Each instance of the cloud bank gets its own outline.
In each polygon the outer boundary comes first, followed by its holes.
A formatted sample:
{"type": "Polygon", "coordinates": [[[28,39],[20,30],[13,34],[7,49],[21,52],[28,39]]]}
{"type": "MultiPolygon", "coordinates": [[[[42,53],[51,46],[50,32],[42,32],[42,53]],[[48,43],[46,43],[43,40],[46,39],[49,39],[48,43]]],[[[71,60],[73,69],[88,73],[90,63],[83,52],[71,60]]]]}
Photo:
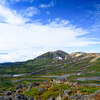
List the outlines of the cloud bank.
{"type": "MultiPolygon", "coordinates": [[[[65,20],[57,18],[53,20],[49,20],[49,23],[45,24],[43,24],[40,22],[37,23],[31,20],[32,23],[27,23],[30,19],[28,18],[35,14],[33,10],[33,13],[24,13],[26,17],[22,17],[24,16],[20,14],[15,11],[8,8],[3,5],[0,5],[0,53],[3,53],[4,53],[3,55],[1,54],[0,57],[0,62],[10,62],[19,61],[23,61],[34,58],[35,57],[47,51],[57,49],[55,48],[72,47],[79,46],[79,47],[83,46],[87,46],[92,44],[96,44],[100,43],[100,42],[94,41],[91,39],[84,37],[85,34],[88,34],[88,31],[81,28],[75,26],[71,24],[70,23],[68,20],[65,20]],[[5,51],[6,53],[5,55],[5,51]]],[[[34,11],[34,8],[31,8],[31,10],[33,9],[34,11]]]]}

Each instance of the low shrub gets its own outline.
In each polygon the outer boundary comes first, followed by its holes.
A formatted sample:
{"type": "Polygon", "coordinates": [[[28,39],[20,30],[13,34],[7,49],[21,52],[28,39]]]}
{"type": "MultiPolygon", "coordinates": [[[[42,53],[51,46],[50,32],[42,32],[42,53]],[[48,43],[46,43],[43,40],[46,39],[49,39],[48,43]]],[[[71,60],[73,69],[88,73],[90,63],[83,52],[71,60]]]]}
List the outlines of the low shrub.
{"type": "Polygon", "coordinates": [[[30,90],[24,93],[24,95],[26,95],[34,99],[36,96],[37,98],[38,93],[37,88],[31,88],[30,90]]]}
{"type": "Polygon", "coordinates": [[[79,89],[82,93],[86,93],[89,94],[93,93],[98,90],[99,90],[99,88],[95,86],[91,86],[87,85],[88,86],[80,86],[79,89]]]}

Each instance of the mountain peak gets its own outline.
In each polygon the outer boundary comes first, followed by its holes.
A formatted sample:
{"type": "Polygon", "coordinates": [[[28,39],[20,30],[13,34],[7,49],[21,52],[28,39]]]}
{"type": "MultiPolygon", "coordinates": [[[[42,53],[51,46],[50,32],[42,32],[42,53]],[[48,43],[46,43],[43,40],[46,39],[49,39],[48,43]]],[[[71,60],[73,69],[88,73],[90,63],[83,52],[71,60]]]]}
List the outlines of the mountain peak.
{"type": "MultiPolygon", "coordinates": [[[[50,51],[39,56],[33,60],[33,63],[36,64],[40,62],[42,63],[40,64],[53,63],[54,63],[60,60],[62,60],[66,59],[66,58],[69,54],[61,50],[56,50],[58,51],[50,51]]],[[[32,60],[31,59],[31,61],[32,61],[32,60]]],[[[28,60],[28,62],[29,62],[29,61],[28,60]]]]}
{"type": "Polygon", "coordinates": [[[55,53],[68,55],[68,53],[66,53],[66,52],[61,50],[57,50],[56,52],[55,50],[55,53]]]}

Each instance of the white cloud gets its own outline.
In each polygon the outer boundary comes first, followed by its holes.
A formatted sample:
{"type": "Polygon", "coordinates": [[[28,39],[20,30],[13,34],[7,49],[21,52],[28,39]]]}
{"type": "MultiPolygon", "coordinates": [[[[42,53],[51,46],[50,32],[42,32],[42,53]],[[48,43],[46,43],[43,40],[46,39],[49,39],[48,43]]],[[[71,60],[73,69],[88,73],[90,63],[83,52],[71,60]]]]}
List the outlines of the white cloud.
{"type": "Polygon", "coordinates": [[[55,3],[54,2],[53,0],[48,4],[40,4],[39,7],[44,8],[53,7],[55,3]]]}
{"type": "Polygon", "coordinates": [[[45,12],[49,15],[50,15],[50,12],[49,11],[45,12]]]}
{"type": "Polygon", "coordinates": [[[29,7],[24,10],[21,10],[22,15],[25,17],[28,16],[26,17],[31,17],[37,14],[39,14],[39,10],[37,8],[33,7],[29,7]]]}
{"type": "Polygon", "coordinates": [[[19,14],[14,10],[10,10],[10,9],[1,4],[0,7],[0,22],[5,22],[11,24],[21,24],[26,22],[30,20],[28,17],[31,17],[37,14],[39,14],[39,10],[37,8],[33,7],[29,7],[24,10],[20,10],[19,13],[19,14]],[[21,16],[21,14],[22,14],[22,15],[21,16]],[[23,17],[24,17],[24,18],[23,19],[23,17]]]}
{"type": "Polygon", "coordinates": [[[3,7],[5,6],[0,5],[0,17],[3,17],[0,19],[4,22],[12,24],[11,23],[19,24],[23,23],[26,19],[23,19],[22,16],[21,16],[16,13],[17,12],[13,10],[12,12],[9,8],[3,7]]]}
{"type": "MultiPolygon", "coordinates": [[[[15,61],[21,61],[33,58],[34,57],[47,51],[52,50],[59,48],[66,47],[73,47],[77,46],[82,47],[80,46],[85,46],[93,44],[97,44],[100,43],[100,42],[92,41],[94,40],[83,37],[84,34],[88,34],[88,31],[85,30],[81,28],[76,28],[75,26],[71,25],[69,21],[65,20],[61,20],[58,18],[52,21],[49,21],[49,24],[42,25],[44,24],[40,23],[35,23],[37,22],[25,24],[27,23],[25,23],[27,19],[23,18],[22,16],[18,14],[14,11],[12,11],[8,8],[6,8],[2,5],[0,5],[0,15],[3,16],[4,20],[7,23],[0,23],[0,51],[5,51],[9,54],[4,55],[0,55],[0,62],[15,61]],[[83,38],[79,38],[80,35],[83,38]]],[[[4,53],[2,52],[0,52],[0,53],[4,53]]]]}

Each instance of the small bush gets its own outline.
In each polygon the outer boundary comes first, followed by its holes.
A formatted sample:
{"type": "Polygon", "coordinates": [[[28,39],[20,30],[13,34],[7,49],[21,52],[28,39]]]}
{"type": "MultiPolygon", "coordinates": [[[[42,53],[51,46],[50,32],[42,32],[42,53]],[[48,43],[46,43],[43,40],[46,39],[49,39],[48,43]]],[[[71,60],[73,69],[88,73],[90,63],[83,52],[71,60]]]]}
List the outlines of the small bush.
{"type": "Polygon", "coordinates": [[[79,86],[79,90],[83,93],[85,93],[89,94],[93,93],[98,90],[99,90],[99,88],[95,86],[81,86],[80,88],[79,86]]]}
{"type": "Polygon", "coordinates": [[[51,91],[47,91],[45,92],[40,96],[44,99],[46,99],[54,95],[55,94],[51,91]]]}
{"type": "Polygon", "coordinates": [[[56,90],[54,89],[63,90],[71,90],[72,91],[71,87],[65,84],[57,84],[55,85],[50,89],[54,90],[52,89],[56,90]]]}
{"type": "Polygon", "coordinates": [[[24,93],[24,95],[26,95],[34,99],[36,96],[37,98],[38,93],[37,88],[31,88],[30,90],[24,93]]]}

